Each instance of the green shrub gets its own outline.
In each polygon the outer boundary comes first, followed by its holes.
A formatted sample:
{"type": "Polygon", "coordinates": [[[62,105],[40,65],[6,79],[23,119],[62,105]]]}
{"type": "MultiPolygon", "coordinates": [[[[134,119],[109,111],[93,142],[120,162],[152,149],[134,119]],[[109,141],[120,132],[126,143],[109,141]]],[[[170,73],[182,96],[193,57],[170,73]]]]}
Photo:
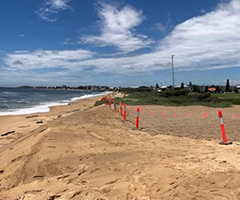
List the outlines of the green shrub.
{"type": "Polygon", "coordinates": [[[97,106],[107,103],[103,101],[99,101],[99,100],[95,102],[94,106],[97,106]]]}
{"type": "Polygon", "coordinates": [[[197,96],[198,99],[201,100],[206,99],[212,96],[211,95],[210,93],[209,93],[199,93],[197,96]]]}
{"type": "Polygon", "coordinates": [[[232,102],[234,105],[240,105],[240,99],[233,99],[232,102]]]}
{"type": "Polygon", "coordinates": [[[175,90],[169,89],[160,94],[160,96],[165,97],[169,97],[176,96],[174,97],[179,96],[184,96],[188,94],[189,92],[189,90],[187,89],[177,89],[175,90]]]}
{"type": "Polygon", "coordinates": [[[189,92],[191,93],[188,93],[187,97],[190,98],[197,98],[198,93],[194,92],[189,92]]]}

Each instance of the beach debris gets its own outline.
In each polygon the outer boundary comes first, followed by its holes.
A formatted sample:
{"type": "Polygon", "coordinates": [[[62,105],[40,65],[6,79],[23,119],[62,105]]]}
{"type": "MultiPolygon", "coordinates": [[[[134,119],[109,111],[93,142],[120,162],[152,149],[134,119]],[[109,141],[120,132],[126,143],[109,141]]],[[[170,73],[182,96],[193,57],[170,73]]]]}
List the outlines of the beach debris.
{"type": "Polygon", "coordinates": [[[75,191],[71,198],[69,199],[72,199],[76,196],[82,193],[80,192],[82,191],[75,191]]]}
{"type": "Polygon", "coordinates": [[[25,195],[22,196],[16,200],[24,200],[25,199],[25,195]]]}
{"type": "Polygon", "coordinates": [[[65,175],[57,177],[58,181],[60,179],[63,179],[69,177],[69,173],[68,175],[65,175]]]}
{"type": "Polygon", "coordinates": [[[40,178],[44,178],[44,176],[42,175],[36,175],[34,176],[32,177],[37,179],[40,178]]]}
{"type": "Polygon", "coordinates": [[[20,156],[16,158],[15,157],[12,161],[11,159],[11,162],[15,162],[20,160],[25,156],[20,156]]]}
{"type": "Polygon", "coordinates": [[[85,169],[85,165],[82,170],[78,173],[78,176],[80,176],[86,172],[88,170],[85,169]]]}
{"type": "Polygon", "coordinates": [[[47,128],[44,128],[38,132],[41,133],[45,131],[46,129],[47,131],[47,128]]]}
{"type": "Polygon", "coordinates": [[[15,131],[11,131],[1,134],[1,136],[7,136],[7,135],[15,133],[15,131]]]}
{"type": "Polygon", "coordinates": [[[32,116],[27,116],[26,119],[31,118],[38,117],[38,115],[30,115],[32,116]]]}
{"type": "Polygon", "coordinates": [[[62,196],[60,195],[56,195],[58,194],[50,196],[46,199],[49,200],[54,200],[62,196]]]}
{"type": "Polygon", "coordinates": [[[41,120],[36,122],[38,124],[43,123],[43,121],[41,120]]]}

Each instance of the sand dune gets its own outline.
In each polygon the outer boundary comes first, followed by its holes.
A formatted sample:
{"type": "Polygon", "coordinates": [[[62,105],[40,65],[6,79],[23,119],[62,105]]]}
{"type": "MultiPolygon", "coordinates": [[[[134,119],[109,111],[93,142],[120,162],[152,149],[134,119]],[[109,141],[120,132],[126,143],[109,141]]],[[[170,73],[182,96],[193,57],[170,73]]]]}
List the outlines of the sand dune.
{"type": "MultiPolygon", "coordinates": [[[[217,109],[198,106],[184,107],[141,106],[140,124],[141,130],[134,129],[135,107],[128,107],[127,121],[123,121],[119,113],[105,105],[91,108],[92,104],[84,105],[90,109],[76,111],[69,114],[65,109],[61,117],[57,117],[61,109],[54,113],[42,114],[38,120],[43,119],[44,124],[36,124],[30,129],[7,136],[12,141],[1,145],[0,166],[0,199],[9,200],[21,199],[28,200],[64,200],[68,199],[79,200],[97,200],[134,199],[138,200],[201,199],[217,200],[230,199],[240,199],[240,186],[239,169],[240,151],[238,118],[232,118],[233,114],[238,115],[237,111],[238,107],[223,109],[225,118],[227,138],[235,142],[230,146],[222,146],[217,143],[221,140],[220,126],[218,120],[217,109]],[[207,111],[207,117],[202,116],[207,111]],[[192,114],[186,117],[186,113],[192,114]]],[[[35,121],[34,117],[26,119],[25,115],[25,120],[35,121]]]]}

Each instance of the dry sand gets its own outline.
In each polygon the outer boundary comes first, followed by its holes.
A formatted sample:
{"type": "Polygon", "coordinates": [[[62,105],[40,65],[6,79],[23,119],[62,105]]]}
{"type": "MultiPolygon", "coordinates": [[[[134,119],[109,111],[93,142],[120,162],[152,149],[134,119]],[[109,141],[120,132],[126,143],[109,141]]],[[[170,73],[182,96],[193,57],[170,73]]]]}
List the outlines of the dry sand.
{"type": "Polygon", "coordinates": [[[232,146],[222,146],[217,143],[222,139],[217,114],[218,109],[199,106],[181,107],[147,106],[141,106],[140,121],[140,130],[135,130],[134,125],[136,112],[134,107],[127,107],[127,121],[123,121],[119,113],[111,109],[106,105],[91,107],[96,99],[75,104],[70,110],[66,107],[55,108],[50,112],[26,119],[27,116],[5,117],[5,124],[1,119],[1,132],[9,131],[14,128],[16,132],[0,139],[2,143],[0,147],[0,200],[65,200],[69,199],[76,200],[142,200],[197,199],[222,200],[229,199],[234,200],[240,199],[240,153],[240,132],[239,119],[240,107],[222,109],[228,139],[234,142],[232,146]],[[43,124],[36,124],[36,120],[42,120],[43,124]]]}

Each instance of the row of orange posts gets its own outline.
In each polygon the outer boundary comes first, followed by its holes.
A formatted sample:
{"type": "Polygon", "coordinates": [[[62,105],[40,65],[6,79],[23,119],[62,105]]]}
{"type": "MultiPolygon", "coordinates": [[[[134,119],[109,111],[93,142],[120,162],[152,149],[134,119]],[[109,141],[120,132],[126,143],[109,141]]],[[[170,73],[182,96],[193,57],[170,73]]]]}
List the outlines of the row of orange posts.
{"type": "MultiPolygon", "coordinates": [[[[220,109],[218,112],[219,117],[220,125],[222,136],[223,141],[222,141],[218,144],[225,145],[229,145],[233,143],[231,142],[227,142],[226,133],[225,134],[225,129],[223,121],[222,111],[220,109]]],[[[123,119],[125,122],[126,118],[126,103],[123,104],[123,106],[121,100],[119,103],[120,107],[119,111],[121,116],[123,116],[123,119]]],[[[138,106],[136,109],[137,114],[136,115],[136,121],[135,126],[137,130],[139,127],[140,108],[138,106]]],[[[112,101],[113,103],[113,107],[111,108],[116,110],[116,105],[114,101],[114,100],[109,97],[107,97],[110,108],[112,105],[112,101]]]]}

